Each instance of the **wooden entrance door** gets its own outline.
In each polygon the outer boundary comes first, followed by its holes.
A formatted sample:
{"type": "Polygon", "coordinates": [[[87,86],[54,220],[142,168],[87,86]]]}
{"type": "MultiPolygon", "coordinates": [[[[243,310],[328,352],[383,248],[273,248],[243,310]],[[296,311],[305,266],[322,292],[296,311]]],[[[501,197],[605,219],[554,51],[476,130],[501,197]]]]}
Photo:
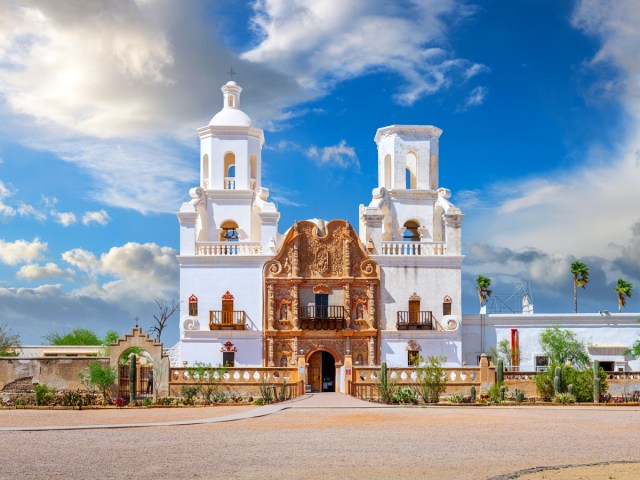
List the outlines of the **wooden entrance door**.
{"type": "Polygon", "coordinates": [[[311,387],[312,392],[322,392],[322,352],[316,352],[310,357],[309,362],[309,383],[311,387]]]}

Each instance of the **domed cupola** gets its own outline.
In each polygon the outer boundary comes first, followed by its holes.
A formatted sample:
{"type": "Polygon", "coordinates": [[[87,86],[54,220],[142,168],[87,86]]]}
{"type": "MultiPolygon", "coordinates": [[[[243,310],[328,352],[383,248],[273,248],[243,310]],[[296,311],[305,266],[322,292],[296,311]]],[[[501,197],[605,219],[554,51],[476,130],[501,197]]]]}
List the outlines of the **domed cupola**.
{"type": "Polygon", "coordinates": [[[223,109],[216,114],[209,123],[210,126],[239,126],[248,127],[252,125],[250,117],[240,109],[240,96],[242,89],[235,81],[230,81],[220,88],[223,93],[224,99],[223,109]]]}

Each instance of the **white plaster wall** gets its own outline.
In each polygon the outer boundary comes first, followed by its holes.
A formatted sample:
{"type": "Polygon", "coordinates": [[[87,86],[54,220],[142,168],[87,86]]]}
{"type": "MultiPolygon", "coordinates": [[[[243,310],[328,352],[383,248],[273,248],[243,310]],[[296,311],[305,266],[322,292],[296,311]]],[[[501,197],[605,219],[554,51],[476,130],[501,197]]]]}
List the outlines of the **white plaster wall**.
{"type": "Polygon", "coordinates": [[[433,223],[434,213],[434,206],[436,195],[410,195],[416,191],[406,191],[404,192],[394,192],[390,195],[393,202],[394,213],[393,230],[393,239],[397,241],[402,241],[404,232],[404,224],[409,220],[415,221],[421,226],[426,227],[429,231],[429,238],[420,239],[423,241],[434,241],[433,238],[434,227],[433,223]]]}
{"type": "MultiPolygon", "coordinates": [[[[489,347],[495,347],[501,339],[511,340],[511,328],[518,328],[521,357],[521,371],[534,370],[534,355],[542,354],[538,341],[541,331],[554,326],[570,330],[576,334],[577,338],[587,345],[623,345],[629,348],[640,336],[640,314],[613,314],[609,316],[602,316],[598,314],[535,314],[531,315],[486,315],[481,319],[480,315],[464,315],[462,328],[463,336],[463,360],[470,364],[475,364],[482,348],[487,354],[489,347]]],[[[640,371],[640,361],[628,355],[603,355],[590,353],[591,358],[603,361],[614,361],[624,364],[625,371],[640,371]]]]}
{"type": "Polygon", "coordinates": [[[208,215],[210,219],[209,224],[209,241],[220,241],[219,233],[221,224],[227,220],[234,220],[238,225],[238,233],[240,241],[259,241],[260,237],[259,229],[256,236],[252,231],[254,215],[250,197],[241,199],[232,197],[226,200],[218,197],[214,201],[209,201],[208,215]]]}
{"type": "Polygon", "coordinates": [[[439,356],[446,357],[445,367],[460,367],[462,360],[462,342],[459,330],[451,332],[409,331],[382,331],[381,340],[381,360],[387,362],[388,366],[393,367],[408,367],[408,357],[407,344],[409,340],[414,340],[421,347],[420,352],[424,359],[430,356],[439,356]]]}
{"type": "MultiPolygon", "coordinates": [[[[409,298],[415,291],[421,298],[421,310],[431,310],[436,321],[441,321],[443,316],[442,307],[445,296],[450,296],[452,300],[452,314],[460,319],[461,313],[461,272],[460,268],[461,258],[452,259],[452,266],[438,266],[428,263],[431,257],[419,257],[407,256],[391,259],[385,256],[376,256],[372,257],[381,264],[381,283],[380,296],[382,308],[380,314],[380,327],[385,330],[396,330],[397,311],[407,311],[409,298]],[[391,260],[395,261],[393,265],[388,264],[391,260]]],[[[448,260],[444,256],[440,259],[448,260]]]]}
{"type": "Polygon", "coordinates": [[[262,365],[262,337],[260,332],[222,330],[218,331],[198,332],[187,332],[187,337],[181,339],[181,361],[180,366],[186,361],[188,366],[193,366],[197,361],[214,365],[222,364],[223,358],[222,348],[225,343],[231,342],[237,350],[235,354],[235,367],[257,367],[262,365]]]}
{"type": "MultiPolygon", "coordinates": [[[[262,278],[262,268],[266,259],[265,257],[209,257],[204,259],[212,262],[204,265],[181,265],[180,286],[180,320],[181,339],[185,333],[183,323],[184,318],[188,315],[188,298],[194,293],[198,298],[198,319],[200,326],[200,330],[209,330],[209,310],[221,310],[222,297],[227,290],[234,295],[234,310],[245,310],[247,317],[247,329],[257,331],[262,331],[262,298],[263,293],[262,278]]],[[[179,257],[179,262],[182,264],[196,257],[179,257]]],[[[202,257],[196,259],[201,262],[202,257]]]]}

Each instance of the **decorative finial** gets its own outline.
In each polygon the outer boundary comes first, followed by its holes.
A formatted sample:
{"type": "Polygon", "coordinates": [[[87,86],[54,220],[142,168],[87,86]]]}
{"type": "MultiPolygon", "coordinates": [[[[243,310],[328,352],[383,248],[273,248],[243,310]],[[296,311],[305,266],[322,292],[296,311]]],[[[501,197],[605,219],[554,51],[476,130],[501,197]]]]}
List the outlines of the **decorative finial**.
{"type": "Polygon", "coordinates": [[[231,81],[233,81],[233,76],[237,74],[238,73],[234,71],[233,68],[232,64],[231,63],[229,72],[227,72],[231,81]]]}
{"type": "Polygon", "coordinates": [[[135,328],[139,328],[139,318],[137,315],[135,318],[136,325],[135,323],[135,328]]]}

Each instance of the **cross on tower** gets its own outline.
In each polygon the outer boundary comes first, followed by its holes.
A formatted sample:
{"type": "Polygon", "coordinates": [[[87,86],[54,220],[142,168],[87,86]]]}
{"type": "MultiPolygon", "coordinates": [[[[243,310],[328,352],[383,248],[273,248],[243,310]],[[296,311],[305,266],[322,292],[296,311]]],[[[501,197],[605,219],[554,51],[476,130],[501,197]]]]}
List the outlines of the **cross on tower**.
{"type": "Polygon", "coordinates": [[[229,72],[227,72],[229,76],[230,80],[233,80],[233,76],[237,74],[238,73],[234,71],[232,66],[231,64],[229,72]]]}

